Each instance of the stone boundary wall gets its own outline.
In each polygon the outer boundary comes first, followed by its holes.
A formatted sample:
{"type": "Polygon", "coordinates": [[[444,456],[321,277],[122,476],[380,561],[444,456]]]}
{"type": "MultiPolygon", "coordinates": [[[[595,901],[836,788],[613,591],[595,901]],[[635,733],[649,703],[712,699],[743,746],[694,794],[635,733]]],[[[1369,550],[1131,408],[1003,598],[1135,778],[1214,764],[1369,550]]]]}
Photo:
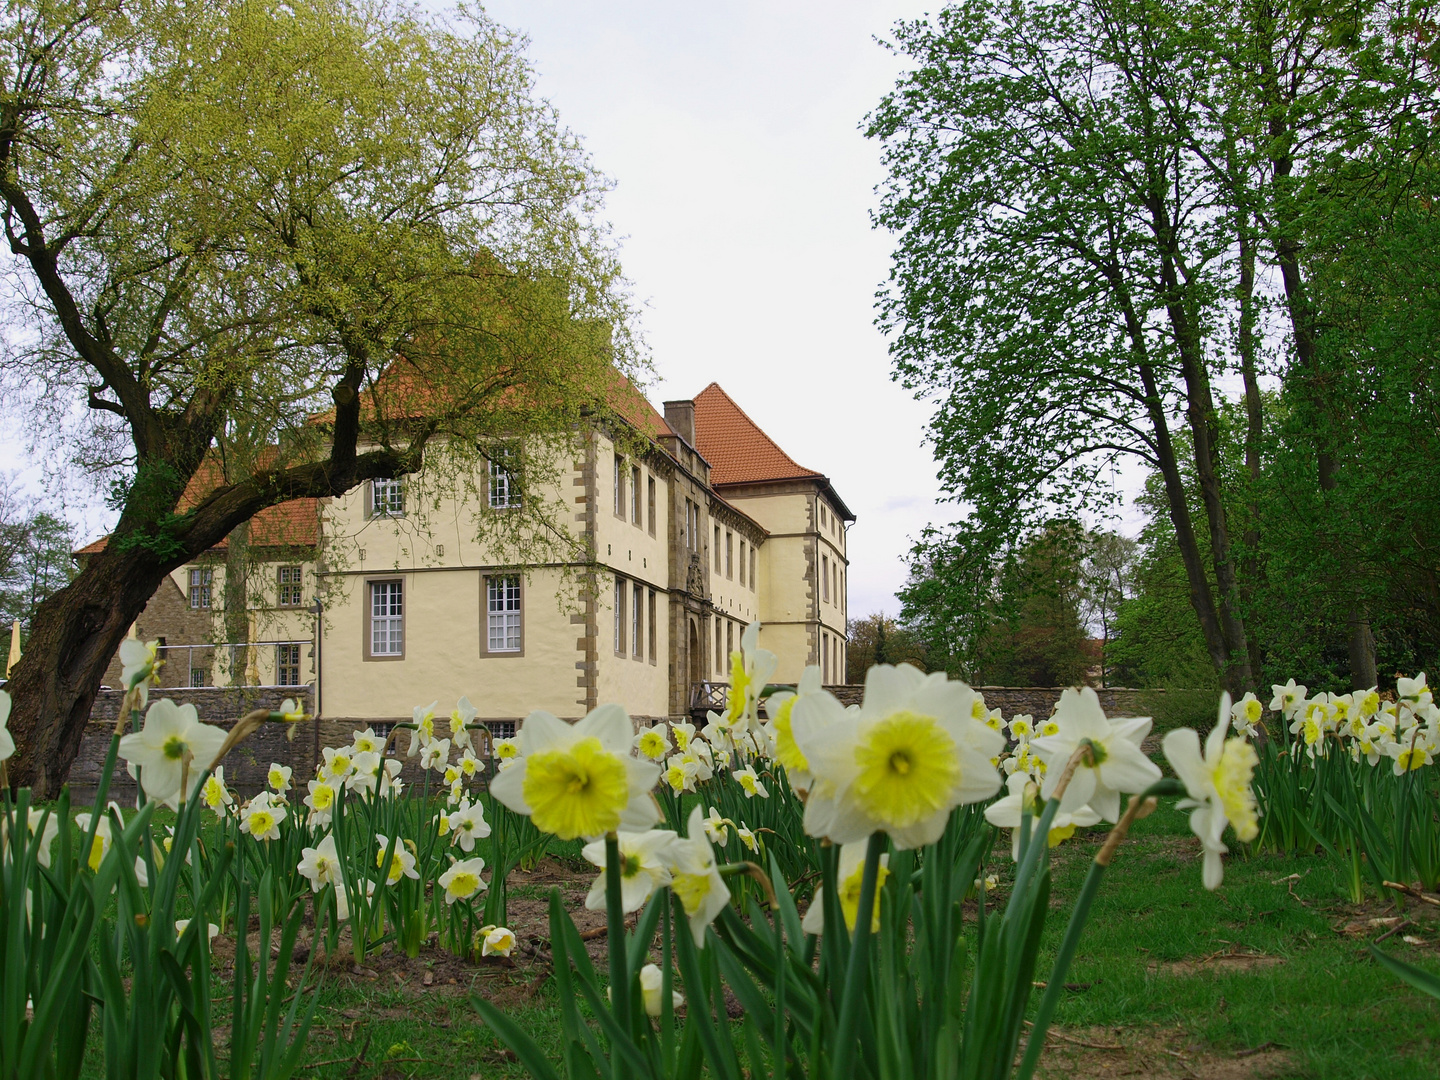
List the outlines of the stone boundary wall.
{"type": "MultiPolygon", "coordinates": [[[[1121,688],[1094,688],[1107,717],[1155,716],[1157,729],[1174,726],[1173,719],[1192,711],[1214,710],[1219,698],[1219,691],[1121,688]]],[[[1007,721],[1014,715],[1028,713],[1038,721],[1050,716],[1065,687],[1036,688],[980,686],[974,688],[983,694],[988,708],[999,708],[1007,721]]],[[[824,687],[846,705],[861,704],[865,687],[857,685],[824,687]]]]}

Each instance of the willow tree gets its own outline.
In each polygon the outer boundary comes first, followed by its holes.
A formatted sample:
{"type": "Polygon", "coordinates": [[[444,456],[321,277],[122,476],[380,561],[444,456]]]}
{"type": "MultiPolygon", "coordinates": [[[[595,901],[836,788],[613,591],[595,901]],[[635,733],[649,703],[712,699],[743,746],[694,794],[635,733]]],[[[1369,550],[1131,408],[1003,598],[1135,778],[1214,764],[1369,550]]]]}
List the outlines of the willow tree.
{"type": "MultiPolygon", "coordinates": [[[[41,448],[68,450],[83,465],[111,472],[120,516],[103,551],[37,611],[27,650],[10,683],[19,756],[10,775],[48,795],[59,786],[77,749],[101,675],[132,622],[168,572],[211,548],[262,509],[293,498],[336,496],[370,478],[393,477],[481,452],[490,437],[553,437],[608,409],[617,370],[633,360],[628,308],[608,234],[596,217],[604,184],[549,106],[535,97],[519,39],[475,13],[448,23],[368,0],[92,3],[86,0],[10,4],[0,23],[0,191],[11,252],[11,339],[2,364],[7,406],[41,448]]],[[[528,535],[564,536],[563,523],[529,521],[528,535]]]]}

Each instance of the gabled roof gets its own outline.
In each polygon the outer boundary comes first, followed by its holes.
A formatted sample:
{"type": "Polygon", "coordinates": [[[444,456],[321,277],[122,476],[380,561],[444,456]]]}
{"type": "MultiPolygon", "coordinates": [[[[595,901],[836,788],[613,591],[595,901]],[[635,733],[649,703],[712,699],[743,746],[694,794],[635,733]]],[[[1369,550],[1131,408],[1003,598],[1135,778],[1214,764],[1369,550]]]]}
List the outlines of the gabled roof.
{"type": "Polygon", "coordinates": [[[759,482],[803,478],[822,478],[823,474],[799,465],[772,440],[717,383],[713,382],[694,398],[696,448],[711,464],[711,481],[717,485],[759,482]]]}

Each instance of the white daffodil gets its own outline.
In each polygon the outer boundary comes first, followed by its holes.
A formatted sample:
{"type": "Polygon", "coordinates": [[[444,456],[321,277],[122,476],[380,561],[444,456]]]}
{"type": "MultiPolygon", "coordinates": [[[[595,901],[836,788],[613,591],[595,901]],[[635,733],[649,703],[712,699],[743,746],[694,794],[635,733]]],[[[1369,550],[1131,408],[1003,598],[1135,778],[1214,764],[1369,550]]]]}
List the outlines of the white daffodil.
{"type": "Polygon", "coordinates": [[[447,788],[454,788],[454,786],[462,782],[462,774],[458,764],[449,764],[445,766],[443,773],[443,782],[447,788]]]}
{"type": "Polygon", "coordinates": [[[479,801],[472,803],[466,800],[461,802],[459,811],[449,815],[448,820],[449,827],[454,833],[453,842],[467,852],[472,851],[477,840],[487,837],[491,834],[491,827],[484,817],[483,806],[479,801]]]}
{"type": "Polygon", "coordinates": [[[364,729],[355,731],[352,737],[352,745],[350,749],[350,755],[369,752],[378,753],[383,752],[384,740],[377,736],[372,727],[368,726],[364,729]]]}
{"type": "Polygon", "coordinates": [[[1372,722],[1379,714],[1383,703],[1377,687],[1372,687],[1367,691],[1357,692],[1352,713],[1352,719],[1357,719],[1363,722],[1372,722]]]}
{"type": "Polygon", "coordinates": [[[142,642],[135,638],[127,638],[120,644],[119,655],[122,664],[121,683],[126,690],[138,689],[141,708],[148,702],[148,692],[150,680],[155,670],[159,641],[142,642]]]}
{"type": "Polygon", "coordinates": [[[482,944],[482,956],[497,955],[509,957],[516,944],[516,939],[514,934],[509,928],[490,925],[482,928],[478,933],[483,935],[482,944]]]}
{"type": "Polygon", "coordinates": [[[448,805],[455,806],[464,801],[466,794],[462,777],[457,777],[450,783],[446,799],[448,805]]]}
{"type": "MultiPolygon", "coordinates": [[[[660,1017],[662,1012],[663,973],[657,965],[651,963],[643,966],[639,974],[639,981],[644,1011],[649,1017],[660,1017]]],[[[685,999],[680,992],[672,990],[672,1002],[674,1009],[683,1006],[685,999]]]]}
{"type": "MultiPolygon", "coordinates": [[[[807,792],[813,780],[808,761],[797,743],[794,728],[794,708],[798,702],[821,691],[822,685],[820,667],[810,664],[803,671],[795,693],[781,691],[767,699],[767,712],[770,717],[770,735],[774,744],[774,760],[786,769],[786,775],[792,789],[798,792],[807,792]]],[[[833,717],[833,710],[811,710],[812,721],[833,717]]]]}
{"type": "Polygon", "coordinates": [[[1251,842],[1258,834],[1258,810],[1251,783],[1258,759],[1255,749],[1242,737],[1226,738],[1230,722],[1230,696],[1225,692],[1221,698],[1217,723],[1207,739],[1202,755],[1198,734],[1192,729],[1184,728],[1167,733],[1162,744],[1165,755],[1180,780],[1185,784],[1189,798],[1177,804],[1179,809],[1191,809],[1190,826],[1200,840],[1204,852],[1203,881],[1207,889],[1215,890],[1224,878],[1222,856],[1228,851],[1220,837],[1228,823],[1242,842],[1251,842]]]}
{"type": "Polygon", "coordinates": [[[378,752],[360,752],[354,756],[350,763],[350,769],[344,780],[347,790],[360,793],[374,792],[379,781],[379,774],[382,770],[383,760],[378,752]]]}
{"type": "Polygon", "coordinates": [[[1013,716],[1007,727],[1010,738],[1018,742],[1026,742],[1035,734],[1033,716],[1029,714],[1020,714],[1013,716]]]}
{"type": "Polygon", "coordinates": [[[695,790],[698,770],[697,762],[691,755],[675,754],[665,764],[662,778],[676,794],[695,790]]]}
{"type": "Polygon", "coordinates": [[[396,839],[391,857],[387,865],[385,856],[390,847],[391,840],[382,834],[376,833],[377,848],[376,865],[389,885],[394,885],[404,876],[419,880],[419,875],[416,866],[416,856],[413,850],[414,842],[403,838],[396,839]]]}
{"type": "MultiPolygon", "coordinates": [[[[627,914],[641,908],[655,890],[670,883],[671,875],[666,863],[670,846],[676,839],[676,833],[668,830],[650,830],[644,833],[618,832],[622,911],[627,914]]],[[[593,910],[606,910],[606,844],[603,839],[590,842],[581,851],[585,859],[601,869],[586,898],[586,908],[593,910]]]]}
{"type": "Polygon", "coordinates": [[[690,743],[687,749],[682,752],[682,758],[694,765],[697,781],[705,782],[712,778],[716,762],[714,752],[704,739],[698,738],[690,743]]]}
{"type": "MultiPolygon", "coordinates": [[[[48,868],[52,865],[52,854],[51,847],[59,832],[59,819],[55,813],[32,807],[27,812],[27,832],[30,837],[35,838],[43,818],[45,822],[43,832],[35,842],[37,860],[40,866],[48,868]]],[[[6,819],[0,816],[0,851],[9,843],[6,819]]],[[[27,896],[27,912],[31,901],[27,896]]]]}
{"type": "Polygon", "coordinates": [[[733,745],[732,730],[729,725],[728,714],[723,715],[711,710],[707,712],[707,722],[701,731],[700,736],[718,753],[725,753],[733,745]]]}
{"type": "Polygon", "coordinates": [[[488,886],[480,877],[485,865],[483,858],[476,857],[455,862],[437,879],[437,883],[444,889],[446,902],[452,905],[459,901],[469,899],[488,886]]]}
{"type": "Polygon", "coordinates": [[[138,771],[141,785],[149,798],[176,807],[185,793],[181,791],[182,777],[187,769],[192,782],[213,766],[217,755],[227,736],[226,730],[201,723],[194,705],[179,705],[168,699],[162,699],[149,706],[141,732],[122,736],[118,752],[138,771]]]}
{"type": "Polygon", "coordinates": [[[314,893],[318,893],[327,885],[334,885],[338,894],[343,893],[344,887],[341,862],[338,855],[333,834],[326,834],[315,847],[302,847],[302,857],[297,867],[299,874],[309,880],[314,893]]]}
{"type": "Polygon", "coordinates": [[[322,752],[323,756],[323,778],[335,782],[346,781],[353,771],[355,759],[362,754],[374,755],[378,760],[378,750],[353,751],[345,748],[325,747],[322,752]]]}
{"type": "Polygon", "coordinates": [[[282,794],[290,790],[291,786],[292,768],[278,763],[271,763],[267,775],[268,786],[277,794],[282,794]]]}
{"type": "Polygon", "coordinates": [[[421,749],[420,762],[422,769],[429,770],[443,769],[448,760],[451,743],[448,739],[432,740],[421,749]]]}
{"type": "Polygon", "coordinates": [[[492,742],[492,756],[501,762],[514,761],[520,754],[517,738],[498,738],[492,742]]]}
{"type": "Polygon", "coordinates": [[[475,755],[472,747],[467,745],[457,765],[465,778],[473,778],[484,772],[484,761],[475,755]]]}
{"type": "Polygon", "coordinates": [[[949,681],[942,672],[926,676],[910,665],[878,665],[869,669],[862,708],[851,714],[827,691],[805,696],[793,707],[792,722],[797,745],[814,775],[805,810],[804,831],[843,844],[859,841],[880,830],[887,833],[897,848],[910,849],[935,842],[943,832],[954,806],[987,800],[1000,786],[1000,775],[990,761],[1004,748],[1004,737],[971,718],[974,693],[966,684],[949,681]]]}
{"type": "Polygon", "coordinates": [[[767,789],[753,768],[748,767],[731,772],[732,778],[739,783],[747,798],[759,797],[768,798],[769,794],[767,789]]]}
{"type": "Polygon", "coordinates": [[[1274,712],[1279,712],[1288,719],[1293,718],[1294,713],[1301,708],[1307,698],[1309,688],[1298,684],[1291,677],[1285,685],[1272,684],[1273,697],[1269,707],[1274,712]]]}
{"type": "Polygon", "coordinates": [[[310,825],[315,826],[329,824],[336,796],[336,788],[331,784],[318,780],[308,781],[309,793],[302,802],[311,810],[308,819],[310,825]]]}
{"type": "MultiPolygon", "coordinates": [[[[101,815],[95,825],[96,831],[86,862],[92,872],[98,870],[111,845],[112,840],[110,812],[101,815]]],[[[82,836],[89,832],[93,818],[89,812],[82,812],[76,815],[75,822],[82,836]]],[[[106,810],[119,814],[118,804],[110,802],[106,810]]]]}
{"type": "Polygon", "coordinates": [[[8,720],[11,709],[11,697],[4,691],[0,689],[0,761],[4,761],[10,758],[15,752],[16,747],[12,736],[8,730],[8,720]]]}
{"type": "Polygon", "coordinates": [[[670,724],[670,734],[674,741],[676,749],[683,753],[688,749],[696,734],[695,725],[687,722],[670,724]]]}
{"type": "Polygon", "coordinates": [[[754,832],[747,827],[741,825],[736,828],[737,835],[740,840],[746,849],[753,853],[758,851],[758,843],[754,832]]]}
{"type": "Polygon", "coordinates": [[[1330,706],[1328,696],[1322,692],[1315,697],[1304,701],[1294,713],[1290,731],[1300,736],[1309,756],[1326,756],[1328,752],[1328,742],[1325,736],[1331,728],[1330,706]]]}
{"type": "Polygon", "coordinates": [[[707,816],[701,820],[707,837],[712,843],[724,845],[727,838],[727,828],[735,825],[730,819],[723,817],[718,809],[712,806],[707,816]]]}
{"type": "Polygon", "coordinates": [[[242,832],[247,832],[258,840],[273,840],[280,838],[279,824],[287,817],[287,811],[283,803],[273,802],[269,792],[263,790],[248,802],[240,811],[240,827],[242,832]]]}
{"type": "Polygon", "coordinates": [[[404,785],[400,777],[404,765],[402,761],[393,758],[386,760],[378,777],[380,796],[384,798],[396,798],[403,793],[404,785]]]}
{"type": "MultiPolygon", "coordinates": [[[[177,938],[182,936],[191,923],[191,919],[176,919],[174,925],[177,938]]],[[[217,924],[213,923],[207,923],[207,940],[212,943],[219,933],[219,928],[217,924]]]]}
{"type": "Polygon", "coordinates": [[[406,756],[413,757],[421,749],[434,739],[434,729],[435,711],[438,705],[438,699],[427,706],[416,706],[412,713],[414,728],[410,733],[410,741],[406,756]]]}
{"type": "Polygon", "coordinates": [[[501,771],[490,784],[491,795],[511,809],[530,816],[537,828],[564,839],[593,839],[620,828],[638,832],[659,821],[660,812],[650,792],[659,778],[659,765],[633,757],[633,725],[622,707],[604,704],[573,725],[543,711],[532,712],[523,723],[517,737],[520,755],[514,765],[501,771]]]}
{"type": "Polygon", "coordinates": [[[666,727],[663,723],[642,730],[635,737],[635,746],[641,755],[653,761],[662,761],[670,750],[670,743],[666,733],[666,727]]]}
{"type": "Polygon", "coordinates": [[[1263,707],[1253,692],[1248,692],[1231,708],[1231,721],[1236,731],[1250,738],[1255,738],[1263,713],[1263,707]]]}
{"type": "Polygon", "coordinates": [[[1432,702],[1432,694],[1427,685],[1426,674],[1422,671],[1416,678],[1400,677],[1397,680],[1396,698],[1399,703],[1415,708],[1432,702]]]}
{"type": "Polygon", "coordinates": [[[1415,727],[1397,740],[1386,744],[1383,748],[1384,754],[1392,759],[1393,775],[1402,776],[1408,772],[1417,770],[1433,763],[1435,755],[1440,748],[1421,728],[1415,727]]]}
{"type": "Polygon", "coordinates": [[[1161,770],[1141,751],[1141,742],[1152,726],[1151,718],[1107,719],[1093,688],[1063,690],[1054,718],[1059,728],[1057,734],[1033,739],[1030,746],[1046,760],[1047,770],[1041,796],[1050,798],[1067,762],[1084,740],[1090,740],[1092,757],[1081,762],[1062,797],[1060,809],[1072,814],[1087,805],[1105,820],[1115,822],[1119,819],[1121,793],[1139,793],[1161,778],[1161,770]]]}
{"type": "Polygon", "coordinates": [[[472,747],[469,725],[473,723],[479,711],[472,705],[467,696],[462,696],[450,714],[450,735],[453,745],[458,749],[462,748],[467,751],[472,747]]]}
{"type": "Polygon", "coordinates": [[[740,650],[731,654],[730,686],[728,691],[724,727],[741,733],[753,722],[758,723],[758,702],[760,693],[773,675],[779,660],[775,653],[758,647],[761,624],[757,621],[749,624],[741,637],[740,650]]]}
{"type": "Polygon", "coordinates": [[[706,929],[730,901],[730,893],[721,876],[703,823],[704,819],[700,808],[695,806],[688,820],[686,837],[674,839],[668,849],[672,892],[679,899],[687,916],[696,946],[704,948],[706,929]]]}
{"type": "Polygon", "coordinates": [[[223,817],[229,809],[234,806],[235,800],[225,783],[223,765],[218,765],[207,779],[201,790],[201,800],[204,805],[218,816],[223,817]]]}
{"type": "MultiPolygon", "coordinates": [[[[1037,825],[1045,803],[1040,797],[1038,784],[1025,772],[1018,771],[1011,774],[1007,782],[1007,795],[987,807],[984,813],[986,820],[994,826],[1012,830],[1012,860],[1018,861],[1020,854],[1020,838],[1023,819],[1027,811],[1031,816],[1032,829],[1037,825]]],[[[1086,805],[1069,812],[1058,810],[1047,833],[1048,847],[1054,848],[1073,835],[1077,827],[1088,827],[1099,822],[1101,816],[1086,805]]]]}
{"type": "MultiPolygon", "coordinates": [[[[860,896],[862,886],[866,843],[843,844],[840,849],[837,883],[842,911],[848,931],[853,932],[858,917],[860,896]]],[[[823,886],[816,890],[802,923],[802,928],[806,934],[820,934],[824,933],[823,886]]],[[[871,933],[878,932],[881,889],[889,875],[887,854],[882,854],[877,875],[875,901],[872,912],[871,933]]]]}

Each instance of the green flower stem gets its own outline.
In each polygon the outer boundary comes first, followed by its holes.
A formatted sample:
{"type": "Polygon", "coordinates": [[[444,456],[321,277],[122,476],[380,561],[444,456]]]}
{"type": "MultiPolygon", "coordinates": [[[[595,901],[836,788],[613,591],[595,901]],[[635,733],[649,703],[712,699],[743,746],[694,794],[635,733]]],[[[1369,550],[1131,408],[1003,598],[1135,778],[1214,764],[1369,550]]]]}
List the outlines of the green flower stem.
{"type": "MultiPolygon", "coordinates": [[[[629,1032],[631,1023],[630,1010],[630,981],[628,977],[625,938],[625,925],[622,896],[622,868],[617,834],[612,831],[605,836],[606,873],[607,948],[609,961],[612,1012],[622,1031],[629,1032]]],[[[617,1051],[614,1057],[618,1078],[622,1060],[617,1051]]]]}
{"type": "Polygon", "coordinates": [[[886,833],[876,832],[869,837],[862,874],[860,895],[837,1027],[838,1041],[831,1075],[842,1080],[851,1075],[856,1036],[857,1018],[866,980],[873,913],[876,897],[879,862],[887,844],[886,833]]]}

